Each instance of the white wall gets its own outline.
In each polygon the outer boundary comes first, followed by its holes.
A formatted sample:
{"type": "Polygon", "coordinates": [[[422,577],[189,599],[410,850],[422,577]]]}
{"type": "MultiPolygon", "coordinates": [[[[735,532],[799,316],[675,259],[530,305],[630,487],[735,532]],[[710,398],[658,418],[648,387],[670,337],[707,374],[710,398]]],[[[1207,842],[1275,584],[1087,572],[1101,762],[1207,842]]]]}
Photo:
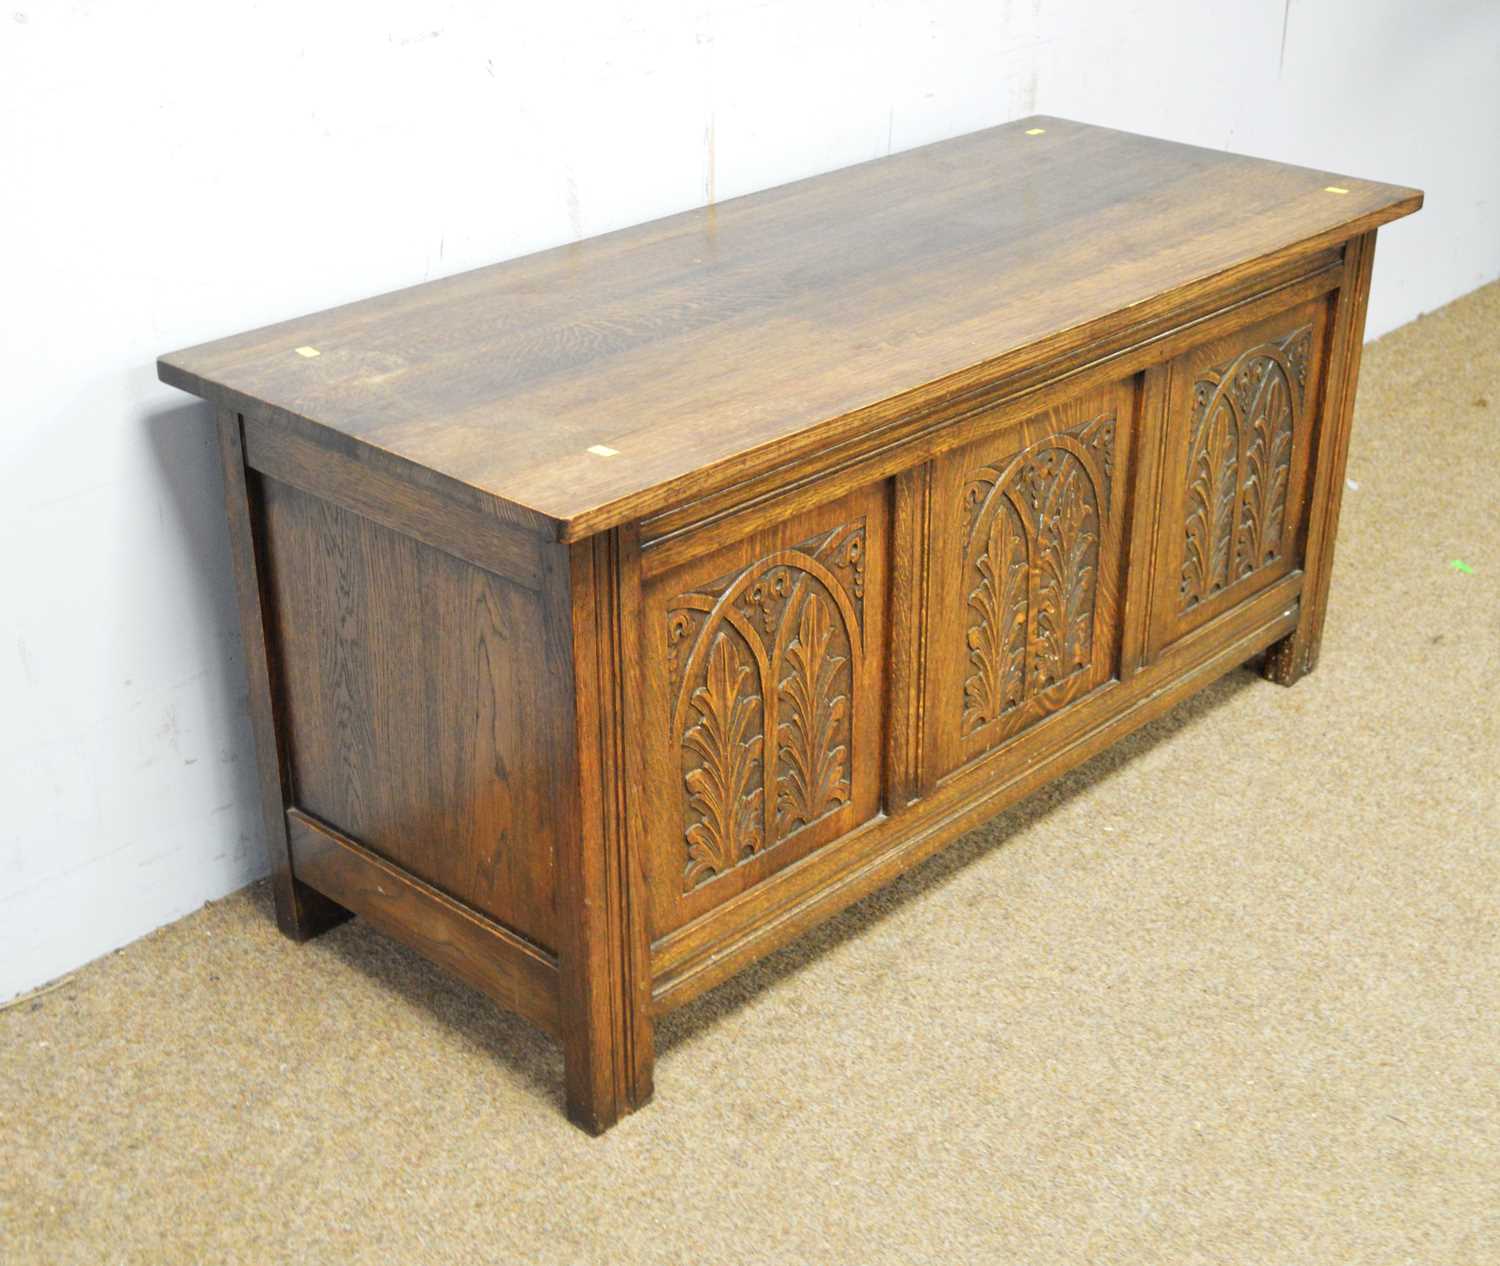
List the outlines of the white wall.
{"type": "Polygon", "coordinates": [[[206,408],[154,381],[153,356],[162,351],[1040,111],[1427,188],[1427,210],[1385,232],[1377,262],[1370,330],[1377,334],[1500,274],[1500,7],[1488,2],[1064,3],[1060,0],[804,0],[595,3],[52,3],[12,0],[0,19],[0,559],[0,1000],[43,982],[247,882],[264,871],[217,471],[206,408]]]}

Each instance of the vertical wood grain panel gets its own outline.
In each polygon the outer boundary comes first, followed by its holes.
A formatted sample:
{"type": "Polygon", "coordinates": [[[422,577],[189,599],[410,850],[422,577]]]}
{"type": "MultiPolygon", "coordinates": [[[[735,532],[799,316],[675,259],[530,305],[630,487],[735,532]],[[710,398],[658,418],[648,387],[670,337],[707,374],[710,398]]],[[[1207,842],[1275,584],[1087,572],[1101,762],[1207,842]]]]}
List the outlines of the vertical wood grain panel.
{"type": "Polygon", "coordinates": [[[555,812],[569,739],[558,723],[572,702],[544,667],[545,617],[541,595],[278,481],[262,479],[282,665],[281,700],[289,736],[293,802],[418,878],[549,949],[556,947],[555,812]]]}

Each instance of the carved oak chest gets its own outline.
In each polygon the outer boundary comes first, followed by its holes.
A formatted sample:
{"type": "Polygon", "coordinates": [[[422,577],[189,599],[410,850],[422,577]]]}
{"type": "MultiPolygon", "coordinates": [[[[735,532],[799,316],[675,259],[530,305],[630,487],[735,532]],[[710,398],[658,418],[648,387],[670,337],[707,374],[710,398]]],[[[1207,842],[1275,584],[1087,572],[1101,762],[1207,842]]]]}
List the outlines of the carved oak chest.
{"type": "Polygon", "coordinates": [[[160,376],[216,405],[279,923],[300,940],[354,911],[560,1038],[572,1118],[597,1132],[651,1096],[653,1021],[1259,652],[1267,677],[1289,685],[1315,665],[1323,623],[1376,227],[1420,207],[1420,192],[1045,118],[1034,118],[166,356],[160,376]]]}

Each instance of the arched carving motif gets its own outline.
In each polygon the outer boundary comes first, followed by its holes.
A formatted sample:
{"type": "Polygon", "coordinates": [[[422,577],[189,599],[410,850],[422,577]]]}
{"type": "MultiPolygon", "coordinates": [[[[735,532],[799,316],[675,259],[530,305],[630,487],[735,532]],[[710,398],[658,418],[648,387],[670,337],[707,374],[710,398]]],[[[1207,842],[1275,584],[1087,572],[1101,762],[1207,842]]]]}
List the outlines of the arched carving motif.
{"type": "Polygon", "coordinates": [[[1179,611],[1186,611],[1255,572],[1279,561],[1286,546],[1286,516],[1294,441],[1303,417],[1311,327],[1302,327],[1282,339],[1251,347],[1227,363],[1204,371],[1195,384],[1188,434],[1182,570],[1179,586],[1179,611]]]}
{"type": "Polygon", "coordinates": [[[673,703],[671,731],[681,756],[683,816],[683,892],[691,891],[843,807],[851,798],[852,757],[858,696],[854,686],[863,663],[864,525],[862,520],[758,559],[752,565],[670,601],[666,621],[667,656],[673,703]]]}
{"type": "Polygon", "coordinates": [[[961,732],[967,737],[1093,666],[1100,550],[1112,487],[1115,425],[1112,415],[1096,418],[1034,444],[1004,462],[980,468],[965,485],[964,585],[967,613],[965,636],[969,671],[964,681],[961,732]]]}

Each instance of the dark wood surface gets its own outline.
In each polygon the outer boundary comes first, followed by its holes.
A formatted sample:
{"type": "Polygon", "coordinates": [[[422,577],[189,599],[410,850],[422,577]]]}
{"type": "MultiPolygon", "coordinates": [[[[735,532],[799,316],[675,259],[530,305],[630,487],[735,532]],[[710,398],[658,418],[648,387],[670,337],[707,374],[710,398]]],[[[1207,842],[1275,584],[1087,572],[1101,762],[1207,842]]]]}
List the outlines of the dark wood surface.
{"type": "Polygon", "coordinates": [[[218,428],[279,923],[298,940],[355,911],[561,1039],[568,1115],[597,1134],[653,1096],[655,1021],[1259,652],[1270,679],[1290,685],[1315,666],[1326,605],[1377,223],[1415,208],[1420,194],[1047,120],[1030,121],[165,359],[162,374],[225,401],[218,428]],[[180,367],[191,362],[235,389],[227,395],[180,367]],[[579,459],[585,441],[620,450],[579,459]]]}
{"type": "Polygon", "coordinates": [[[280,675],[273,659],[275,624],[269,624],[264,570],[267,557],[263,518],[251,500],[251,472],[246,468],[243,426],[239,415],[220,410],[217,419],[232,567],[235,575],[247,681],[247,704],[254,736],[261,807],[279,927],[286,935],[300,942],[348,918],[349,911],[297,879],[293,873],[285,814],[291,802],[286,749],[287,727],[277,708],[275,687],[280,675]]]}
{"type": "Polygon", "coordinates": [[[627,665],[639,661],[644,630],[621,582],[637,553],[630,529],[594,537],[570,547],[566,589],[549,585],[548,593],[568,601],[568,609],[557,608],[552,625],[561,640],[571,644],[572,660],[562,671],[575,685],[573,720],[577,734],[575,798],[561,808],[574,842],[562,852],[559,895],[566,945],[562,958],[563,1033],[566,1101],[570,1120],[596,1134],[650,1099],[654,1089],[649,942],[640,848],[634,844],[641,814],[654,812],[635,758],[640,732],[626,721],[633,704],[627,665]]]}
{"type": "Polygon", "coordinates": [[[930,540],[941,545],[932,558],[928,645],[928,758],[932,777],[944,775],[1058,713],[1115,676],[1121,626],[1124,526],[1137,429],[1135,384],[1129,379],[1081,395],[1018,423],[997,417],[992,431],[934,463],[930,540]]]}
{"type": "Polygon", "coordinates": [[[1320,649],[1330,585],[1335,539],[1342,497],[1377,235],[1372,231],[1349,243],[1348,284],[1341,288],[1336,303],[1330,354],[1332,384],[1327,390],[1313,440],[1310,507],[1303,530],[1303,565],[1308,576],[1302,591],[1302,609],[1296,632],[1270,648],[1262,668],[1267,678],[1285,686],[1293,685],[1315,667],[1320,649]]]}
{"type": "Polygon", "coordinates": [[[1152,646],[1159,648],[1298,567],[1303,562],[1307,479],[1314,420],[1321,415],[1331,298],[1325,295],[1200,344],[1169,362],[1161,498],[1163,511],[1151,629],[1152,646]]]}
{"type": "Polygon", "coordinates": [[[775,521],[721,548],[706,547],[690,561],[645,583],[636,619],[648,633],[647,653],[630,668],[630,683],[645,704],[644,773],[651,803],[643,854],[650,890],[651,929],[658,937],[717,906],[877,815],[881,804],[881,746],[885,735],[888,501],[884,485],[877,483],[795,514],[782,507],[775,521]]]}
{"type": "Polygon", "coordinates": [[[559,833],[553,805],[573,793],[565,774],[572,751],[571,729],[563,724],[572,701],[565,683],[544,668],[547,611],[539,594],[283,482],[261,476],[260,499],[269,559],[264,584],[277,616],[278,708],[288,735],[287,766],[296,804],[440,890],[461,896],[480,913],[512,928],[549,952],[558,948],[554,876],[559,833]]]}
{"type": "Polygon", "coordinates": [[[1419,191],[1037,117],[162,357],[162,379],[253,416],[276,418],[346,452],[500,498],[572,540],[744,477],[876,425],[882,403],[915,401],[1033,365],[1136,326],[1169,300],[1180,308],[1194,286],[1330,245],[1419,207],[1419,191]]]}

